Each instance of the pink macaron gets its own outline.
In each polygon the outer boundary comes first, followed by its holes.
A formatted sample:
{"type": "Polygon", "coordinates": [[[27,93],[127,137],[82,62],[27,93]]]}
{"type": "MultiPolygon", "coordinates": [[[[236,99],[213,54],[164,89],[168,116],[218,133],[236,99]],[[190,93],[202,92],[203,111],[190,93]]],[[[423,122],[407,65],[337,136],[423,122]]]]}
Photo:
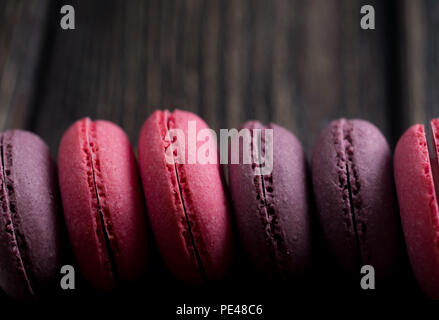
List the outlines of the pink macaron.
{"type": "Polygon", "coordinates": [[[139,278],[144,271],[147,259],[146,217],[140,182],[135,157],[129,140],[125,133],[116,125],[107,121],[91,121],[88,117],[74,123],[65,133],[60,144],[58,158],[60,187],[65,219],[74,253],[82,273],[93,286],[100,289],[110,289],[122,282],[130,282],[139,278]]]}
{"type": "Polygon", "coordinates": [[[420,286],[427,295],[435,299],[439,299],[439,212],[438,201],[439,165],[438,161],[439,137],[439,119],[435,119],[430,122],[432,139],[426,134],[424,126],[419,124],[414,125],[407,130],[400,139],[396,147],[394,159],[394,172],[401,217],[408,253],[413,271],[420,286]]]}
{"type": "Polygon", "coordinates": [[[147,119],[140,132],[138,149],[140,169],[151,226],[161,254],[167,267],[176,278],[191,284],[215,281],[225,276],[230,266],[232,255],[232,231],[227,200],[219,166],[216,141],[208,134],[202,139],[201,135],[208,132],[208,127],[205,122],[193,113],[177,110],[172,113],[166,110],[155,112],[147,119]],[[211,143],[208,158],[215,161],[205,162],[198,157],[205,151],[206,143],[211,143]],[[180,135],[171,137],[170,130],[180,135]],[[169,149],[177,144],[182,149],[169,149]],[[197,150],[197,159],[194,159],[195,154],[189,151],[197,150]]]}

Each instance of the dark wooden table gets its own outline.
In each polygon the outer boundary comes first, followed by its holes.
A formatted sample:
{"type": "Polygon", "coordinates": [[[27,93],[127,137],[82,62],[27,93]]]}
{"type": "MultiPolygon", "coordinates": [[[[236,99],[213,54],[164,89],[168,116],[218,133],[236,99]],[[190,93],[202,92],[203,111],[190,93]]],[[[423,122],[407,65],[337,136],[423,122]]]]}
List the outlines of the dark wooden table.
{"type": "Polygon", "coordinates": [[[0,4],[0,129],[21,128],[35,131],[46,140],[55,154],[63,131],[76,119],[86,116],[114,121],[125,129],[134,144],[143,121],[157,108],[182,108],[197,112],[215,129],[235,127],[247,119],[276,122],[292,130],[300,138],[309,154],[316,137],[323,126],[336,117],[365,118],[376,124],[394,145],[401,134],[412,123],[426,121],[435,114],[439,100],[439,91],[435,88],[439,74],[439,39],[437,35],[439,20],[439,5],[436,1],[322,0],[267,0],[183,1],[98,0],[94,1],[2,0],[0,4]],[[376,9],[376,30],[365,31],[360,28],[360,6],[371,3],[376,9]],[[76,30],[62,30],[59,25],[62,4],[72,4],[76,11],[76,30]]]}
{"type": "Polygon", "coordinates": [[[180,108],[196,112],[216,130],[235,127],[247,120],[273,121],[290,129],[300,138],[309,156],[317,135],[328,122],[339,117],[363,118],[377,124],[393,147],[402,133],[413,123],[424,122],[439,114],[439,92],[436,88],[439,72],[439,2],[434,0],[363,0],[187,0],[68,0],[0,0],[0,130],[19,128],[34,131],[46,140],[55,156],[63,132],[76,120],[86,116],[113,121],[123,127],[135,146],[140,128],[145,120],[155,109],[180,108]],[[360,28],[360,7],[366,4],[374,5],[376,13],[376,30],[365,31],[360,28]],[[61,30],[59,23],[61,18],[60,9],[63,4],[72,4],[76,11],[76,30],[61,30]]]}

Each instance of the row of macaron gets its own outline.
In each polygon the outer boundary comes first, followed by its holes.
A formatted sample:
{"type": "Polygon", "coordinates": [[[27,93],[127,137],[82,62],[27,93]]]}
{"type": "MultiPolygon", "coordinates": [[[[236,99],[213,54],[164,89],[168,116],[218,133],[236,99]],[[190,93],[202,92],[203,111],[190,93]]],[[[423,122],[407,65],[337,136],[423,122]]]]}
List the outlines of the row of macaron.
{"type": "MultiPolygon", "coordinates": [[[[1,168],[0,179],[0,287],[13,298],[36,298],[56,281],[62,262],[63,247],[61,229],[66,225],[71,248],[82,274],[93,287],[106,290],[140,278],[145,271],[149,258],[148,234],[151,230],[160,254],[168,269],[177,279],[192,284],[218,281],[227,276],[234,260],[234,241],[238,238],[254,271],[268,278],[285,279],[300,277],[309,267],[312,248],[311,200],[315,202],[326,246],[341,269],[350,272],[358,272],[360,265],[373,265],[379,277],[385,278],[395,271],[400,251],[407,249],[413,271],[421,288],[430,297],[439,299],[439,212],[435,185],[438,172],[439,119],[431,122],[433,148],[429,151],[424,125],[414,125],[405,132],[398,143],[393,157],[385,138],[375,126],[367,121],[339,119],[332,122],[323,130],[313,149],[310,180],[306,157],[299,141],[291,132],[275,124],[264,125],[256,121],[249,121],[242,126],[251,131],[273,129],[273,167],[269,174],[255,174],[255,163],[228,164],[227,186],[220,165],[215,163],[199,164],[170,163],[166,157],[167,133],[172,129],[179,129],[188,134],[188,123],[195,122],[197,131],[209,128],[196,114],[178,110],[172,111],[155,111],[142,126],[138,142],[138,162],[128,138],[121,128],[108,121],[92,121],[88,118],[77,121],[63,135],[59,148],[57,166],[45,143],[35,134],[20,130],[9,130],[0,135],[1,168]],[[400,244],[401,222],[406,244],[400,244]]],[[[251,141],[243,140],[242,150],[252,148],[251,141]]]]}

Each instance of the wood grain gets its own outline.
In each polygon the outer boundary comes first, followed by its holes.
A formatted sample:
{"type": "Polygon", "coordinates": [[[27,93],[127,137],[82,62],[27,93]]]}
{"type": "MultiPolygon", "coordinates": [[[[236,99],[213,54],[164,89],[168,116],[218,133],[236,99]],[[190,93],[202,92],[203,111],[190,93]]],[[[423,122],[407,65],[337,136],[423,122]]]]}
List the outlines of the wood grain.
{"type": "Polygon", "coordinates": [[[11,128],[24,128],[28,125],[29,118],[32,113],[34,92],[37,72],[46,30],[47,7],[48,1],[44,0],[18,0],[16,1],[4,1],[0,2],[0,130],[11,128]]]}
{"type": "Polygon", "coordinates": [[[360,7],[365,1],[355,0],[306,0],[239,0],[211,1],[193,0],[97,1],[69,1],[76,7],[77,29],[73,31],[64,31],[54,25],[54,44],[43,92],[37,103],[38,108],[33,128],[44,137],[55,151],[63,131],[75,120],[81,117],[103,118],[116,122],[126,130],[134,144],[144,119],[155,109],[179,107],[199,113],[214,129],[234,127],[249,119],[257,119],[264,122],[275,121],[296,133],[309,153],[316,137],[324,125],[336,117],[357,117],[371,120],[392,140],[392,119],[388,116],[391,102],[387,62],[389,58],[389,30],[384,14],[388,13],[387,5],[380,1],[366,1],[375,7],[377,14],[377,30],[365,31],[360,28],[360,7]]]}
{"type": "Polygon", "coordinates": [[[401,62],[400,66],[401,102],[400,108],[402,116],[402,125],[404,130],[414,123],[427,123],[433,118],[439,116],[439,92],[437,85],[439,78],[439,41],[437,37],[437,31],[439,27],[439,3],[435,1],[406,1],[402,3],[400,14],[401,36],[401,41],[399,53],[401,62]]]}

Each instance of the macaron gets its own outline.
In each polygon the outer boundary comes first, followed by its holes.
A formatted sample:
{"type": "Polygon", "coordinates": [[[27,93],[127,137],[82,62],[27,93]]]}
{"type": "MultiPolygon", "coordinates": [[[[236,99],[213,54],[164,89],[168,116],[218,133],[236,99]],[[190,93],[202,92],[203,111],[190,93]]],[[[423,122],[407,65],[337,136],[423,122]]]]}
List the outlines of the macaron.
{"type": "Polygon", "coordinates": [[[140,278],[145,270],[147,259],[146,214],[136,160],[129,139],[120,128],[111,122],[100,120],[92,122],[88,117],[76,122],[65,132],[59,147],[58,162],[60,187],[65,219],[73,252],[84,276],[96,289],[110,289],[125,283],[130,283],[140,278]]]}
{"type": "Polygon", "coordinates": [[[62,261],[61,254],[60,217],[62,217],[57,181],[56,166],[51,157],[48,147],[39,137],[32,133],[19,130],[11,130],[0,134],[0,224],[3,228],[0,232],[0,287],[10,296],[17,299],[33,299],[38,297],[54,286],[60,271],[62,261]]]}
{"type": "Polygon", "coordinates": [[[314,147],[312,157],[312,175],[314,195],[324,238],[328,249],[338,265],[344,272],[359,275],[362,265],[373,265],[377,277],[384,278],[390,275],[394,269],[397,261],[399,246],[398,242],[400,224],[398,216],[394,187],[391,151],[383,135],[373,124],[362,120],[354,120],[340,119],[332,122],[323,130],[314,147]]]}
{"type": "Polygon", "coordinates": [[[160,253],[169,271],[180,281],[190,284],[212,283],[224,278],[228,273],[232,260],[232,228],[227,199],[218,161],[217,145],[214,135],[203,120],[193,113],[177,110],[173,112],[159,110],[154,112],[145,122],[140,133],[138,147],[140,169],[151,227],[160,253]],[[206,155],[209,161],[205,161],[206,155]]]}
{"type": "Polygon", "coordinates": [[[421,289],[430,297],[434,299],[439,299],[439,213],[438,200],[439,170],[438,156],[439,144],[439,119],[433,119],[430,124],[431,134],[427,134],[424,125],[418,124],[412,126],[403,134],[396,146],[394,158],[394,172],[396,187],[400,209],[401,220],[409,258],[414,274],[421,289]]]}
{"type": "Polygon", "coordinates": [[[297,138],[285,128],[272,123],[266,126],[256,121],[249,121],[242,126],[239,134],[243,137],[239,140],[241,144],[238,149],[231,148],[228,166],[230,191],[240,239],[249,262],[258,276],[262,275],[265,279],[283,280],[296,278],[304,274],[309,263],[311,251],[311,220],[309,202],[309,187],[308,183],[306,158],[301,145],[297,138]],[[233,161],[233,152],[239,152],[239,161],[233,161]],[[245,154],[251,154],[250,160],[245,154]]]}

